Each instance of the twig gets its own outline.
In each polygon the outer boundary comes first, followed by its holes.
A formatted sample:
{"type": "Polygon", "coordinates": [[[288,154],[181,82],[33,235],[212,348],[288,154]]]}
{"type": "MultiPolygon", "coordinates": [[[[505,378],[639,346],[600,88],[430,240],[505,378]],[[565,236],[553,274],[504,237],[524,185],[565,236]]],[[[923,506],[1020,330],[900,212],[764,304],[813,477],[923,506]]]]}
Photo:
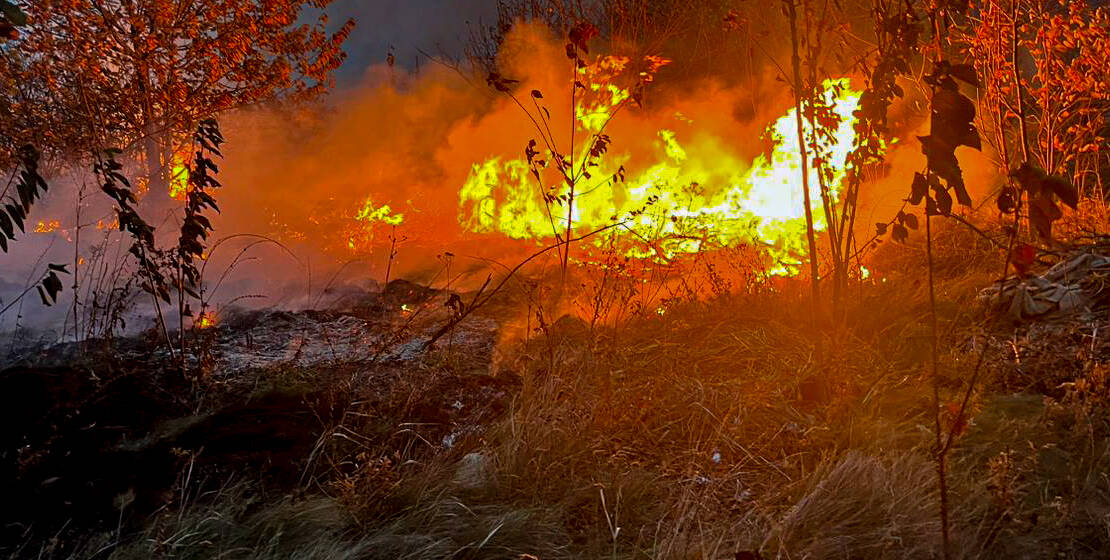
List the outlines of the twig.
{"type": "Polygon", "coordinates": [[[533,260],[555,249],[562,247],[567,243],[576,242],[624,224],[624,221],[603,227],[576,238],[548,246],[526,258],[511,269],[492,290],[485,294],[485,298],[481,297],[485,287],[490,282],[489,278],[471,303],[432,335],[423,345],[422,350],[427,351],[443,336],[476,310],[487,304],[518,271],[533,260]]]}

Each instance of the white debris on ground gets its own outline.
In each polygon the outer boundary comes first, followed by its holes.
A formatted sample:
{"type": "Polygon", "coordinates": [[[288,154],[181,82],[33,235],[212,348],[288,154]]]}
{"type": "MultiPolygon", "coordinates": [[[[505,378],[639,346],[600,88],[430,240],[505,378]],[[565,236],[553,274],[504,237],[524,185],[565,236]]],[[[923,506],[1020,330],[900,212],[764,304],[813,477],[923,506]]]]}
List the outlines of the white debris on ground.
{"type": "Polygon", "coordinates": [[[981,291],[978,296],[979,301],[994,308],[1004,307],[1013,319],[1055,319],[1092,311],[1104,303],[1106,286],[1110,276],[1110,256],[1101,252],[1110,252],[1110,247],[1085,247],[1072,252],[1062,260],[1041,274],[1022,278],[1011,278],[1002,286],[997,283],[981,291]]]}
{"type": "MultiPolygon", "coordinates": [[[[195,365],[202,359],[210,365],[209,374],[218,379],[242,378],[242,373],[278,367],[308,368],[357,363],[402,364],[423,360],[428,340],[451,319],[453,310],[443,305],[450,294],[402,281],[394,281],[385,293],[365,293],[362,299],[347,307],[305,311],[271,310],[225,310],[217,316],[215,325],[187,333],[190,340],[189,361],[195,365]]],[[[495,319],[475,313],[462,321],[436,342],[436,347],[471,357],[475,363],[492,364],[500,326],[495,319]]],[[[22,361],[32,361],[39,364],[68,363],[82,355],[83,345],[70,342],[56,343],[56,337],[32,339],[17,345],[13,338],[0,353],[0,367],[22,361]]],[[[169,359],[166,345],[146,333],[119,339],[113,353],[118,357],[141,361],[169,359]]]]}
{"type": "MultiPolygon", "coordinates": [[[[212,356],[219,365],[219,376],[233,376],[252,369],[262,369],[276,366],[309,367],[338,363],[371,362],[383,363],[418,360],[423,353],[425,342],[448,318],[437,310],[414,320],[401,316],[370,319],[344,314],[318,313],[263,312],[242,320],[219,326],[210,350],[212,356]]],[[[493,319],[482,317],[469,317],[438,343],[480,355],[491,353],[496,342],[498,325],[493,319]]]]}

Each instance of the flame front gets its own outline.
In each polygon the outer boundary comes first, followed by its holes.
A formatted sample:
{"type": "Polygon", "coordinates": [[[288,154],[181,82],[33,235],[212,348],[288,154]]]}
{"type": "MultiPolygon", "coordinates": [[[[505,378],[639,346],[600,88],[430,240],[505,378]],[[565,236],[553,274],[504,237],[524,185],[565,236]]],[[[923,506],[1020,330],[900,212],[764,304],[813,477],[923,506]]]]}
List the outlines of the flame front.
{"type": "MultiPolygon", "coordinates": [[[[685,254],[745,244],[763,246],[781,265],[781,273],[790,273],[806,252],[805,213],[795,109],[789,111],[766,130],[774,148],[749,163],[741,160],[724,141],[700,135],[695,122],[675,114],[674,126],[658,130],[646,168],[644,154],[621,153],[618,138],[611,149],[576,187],[571,222],[574,232],[584,233],[620,223],[606,235],[594,239],[600,246],[618,237],[625,255],[646,258],[669,259],[685,254]]],[[[478,233],[499,233],[516,239],[549,240],[563,233],[557,225],[567,223],[566,204],[545,204],[544,187],[539,186],[527,160],[494,157],[473,165],[459,193],[459,222],[465,230],[478,233]]],[[[834,199],[845,174],[845,162],[854,142],[853,115],[861,94],[850,89],[847,79],[824,83],[824,101],[840,119],[830,141],[821,147],[826,153],[825,164],[831,172],[830,193],[834,199]]],[[[627,94],[611,87],[609,105],[578,106],[578,129],[590,135],[605,125],[595,117],[598,113],[610,115],[627,94]]],[[[809,171],[814,225],[819,231],[825,228],[816,168],[809,171]]],[[[563,184],[557,194],[566,195],[570,190],[563,184]]],[[[540,156],[550,161],[554,156],[547,151],[540,156]]]]}

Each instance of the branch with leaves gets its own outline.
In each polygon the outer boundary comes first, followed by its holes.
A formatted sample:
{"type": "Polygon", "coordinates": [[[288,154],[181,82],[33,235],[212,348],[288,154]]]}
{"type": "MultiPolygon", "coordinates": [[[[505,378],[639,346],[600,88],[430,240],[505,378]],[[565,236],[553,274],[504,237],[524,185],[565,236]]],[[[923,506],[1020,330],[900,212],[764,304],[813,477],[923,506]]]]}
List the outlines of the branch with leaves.
{"type": "Polygon", "coordinates": [[[598,29],[588,22],[579,22],[570,29],[565,47],[566,56],[571,63],[569,136],[562,143],[552,130],[552,111],[547,107],[543,92],[533,89],[529,94],[530,108],[513,91],[518,81],[491,70],[485,81],[491,88],[508,96],[526,115],[539,137],[529,140],[525,148],[525,155],[530,173],[537,183],[553,237],[562,248],[561,265],[565,277],[570,258],[570,243],[574,229],[574,208],[580,196],[608,183],[619,183],[625,180],[625,170],[622,165],[613,175],[595,179],[593,175],[613,142],[606,132],[607,125],[630,103],[640,105],[647,84],[652,81],[655,73],[670,61],[660,57],[648,56],[644,58],[644,67],[628,90],[628,94],[607,107],[600,122],[588,124],[580,106],[591,89],[590,65],[585,58],[589,53],[589,42],[599,34],[598,29]],[[557,181],[549,184],[545,180],[545,170],[553,170],[557,181]],[[584,142],[576,138],[580,128],[588,134],[584,142]],[[555,207],[565,210],[565,216],[556,214],[555,207]],[[593,179],[595,184],[583,184],[593,179]]]}
{"type": "Polygon", "coordinates": [[[155,247],[154,228],[140,216],[135,207],[137,201],[129,180],[122,173],[123,166],[114,158],[121,153],[119,149],[110,149],[95,153],[94,172],[101,182],[101,190],[116,202],[116,211],[119,230],[127,232],[134,239],[129,251],[139,262],[141,280],[139,284],[142,290],[149,294],[156,312],[158,321],[172,358],[174,353],[161,307],[161,303],[170,304],[169,284],[162,272],[163,254],[155,247]]]}
{"type": "MultiPolygon", "coordinates": [[[[40,153],[32,146],[28,145],[20,149],[19,155],[20,167],[13,174],[0,197],[3,205],[0,209],[0,250],[7,253],[9,249],[9,242],[16,240],[15,228],[22,233],[26,233],[26,219],[35,201],[42,198],[48,190],[48,185],[39,172],[40,153]],[[14,187],[14,196],[8,193],[14,187]]],[[[56,303],[63,286],[57,273],[70,274],[65,265],[55,264],[48,264],[46,273],[39,282],[29,287],[0,310],[0,316],[9,309],[32,289],[36,289],[44,306],[50,306],[56,303]]]]}
{"type": "Polygon", "coordinates": [[[194,163],[187,168],[188,182],[183,219],[175,252],[178,275],[177,281],[179,330],[179,351],[183,360],[186,351],[184,318],[195,316],[185,296],[203,302],[201,291],[201,272],[196,263],[197,259],[204,259],[205,243],[212,228],[211,220],[203,212],[209,208],[219,213],[218,205],[209,191],[221,186],[215,175],[219,169],[210,156],[222,157],[219,146],[225,141],[215,119],[205,119],[199,125],[194,135],[196,149],[194,163]]]}

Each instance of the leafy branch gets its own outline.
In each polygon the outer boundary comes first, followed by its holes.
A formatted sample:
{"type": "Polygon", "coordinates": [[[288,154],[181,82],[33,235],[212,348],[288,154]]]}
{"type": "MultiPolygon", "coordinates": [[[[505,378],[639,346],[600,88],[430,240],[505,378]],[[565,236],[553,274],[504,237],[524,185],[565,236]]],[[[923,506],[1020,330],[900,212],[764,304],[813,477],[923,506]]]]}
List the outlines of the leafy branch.
{"type": "MultiPolygon", "coordinates": [[[[39,167],[40,154],[33,146],[25,145],[19,151],[20,170],[12,175],[1,196],[5,196],[0,212],[0,249],[7,254],[10,241],[16,241],[15,228],[19,229],[21,233],[26,233],[26,219],[34,202],[43,197],[48,190],[48,184],[38,171],[39,167]],[[14,183],[15,196],[8,195],[17,176],[19,180],[14,183]]],[[[0,315],[7,311],[32,289],[36,289],[44,306],[50,306],[56,303],[63,286],[57,273],[70,274],[65,265],[55,264],[48,264],[46,273],[39,282],[29,287],[0,310],[0,315]]],[[[7,4],[0,4],[0,9],[7,17],[7,4]]]]}

